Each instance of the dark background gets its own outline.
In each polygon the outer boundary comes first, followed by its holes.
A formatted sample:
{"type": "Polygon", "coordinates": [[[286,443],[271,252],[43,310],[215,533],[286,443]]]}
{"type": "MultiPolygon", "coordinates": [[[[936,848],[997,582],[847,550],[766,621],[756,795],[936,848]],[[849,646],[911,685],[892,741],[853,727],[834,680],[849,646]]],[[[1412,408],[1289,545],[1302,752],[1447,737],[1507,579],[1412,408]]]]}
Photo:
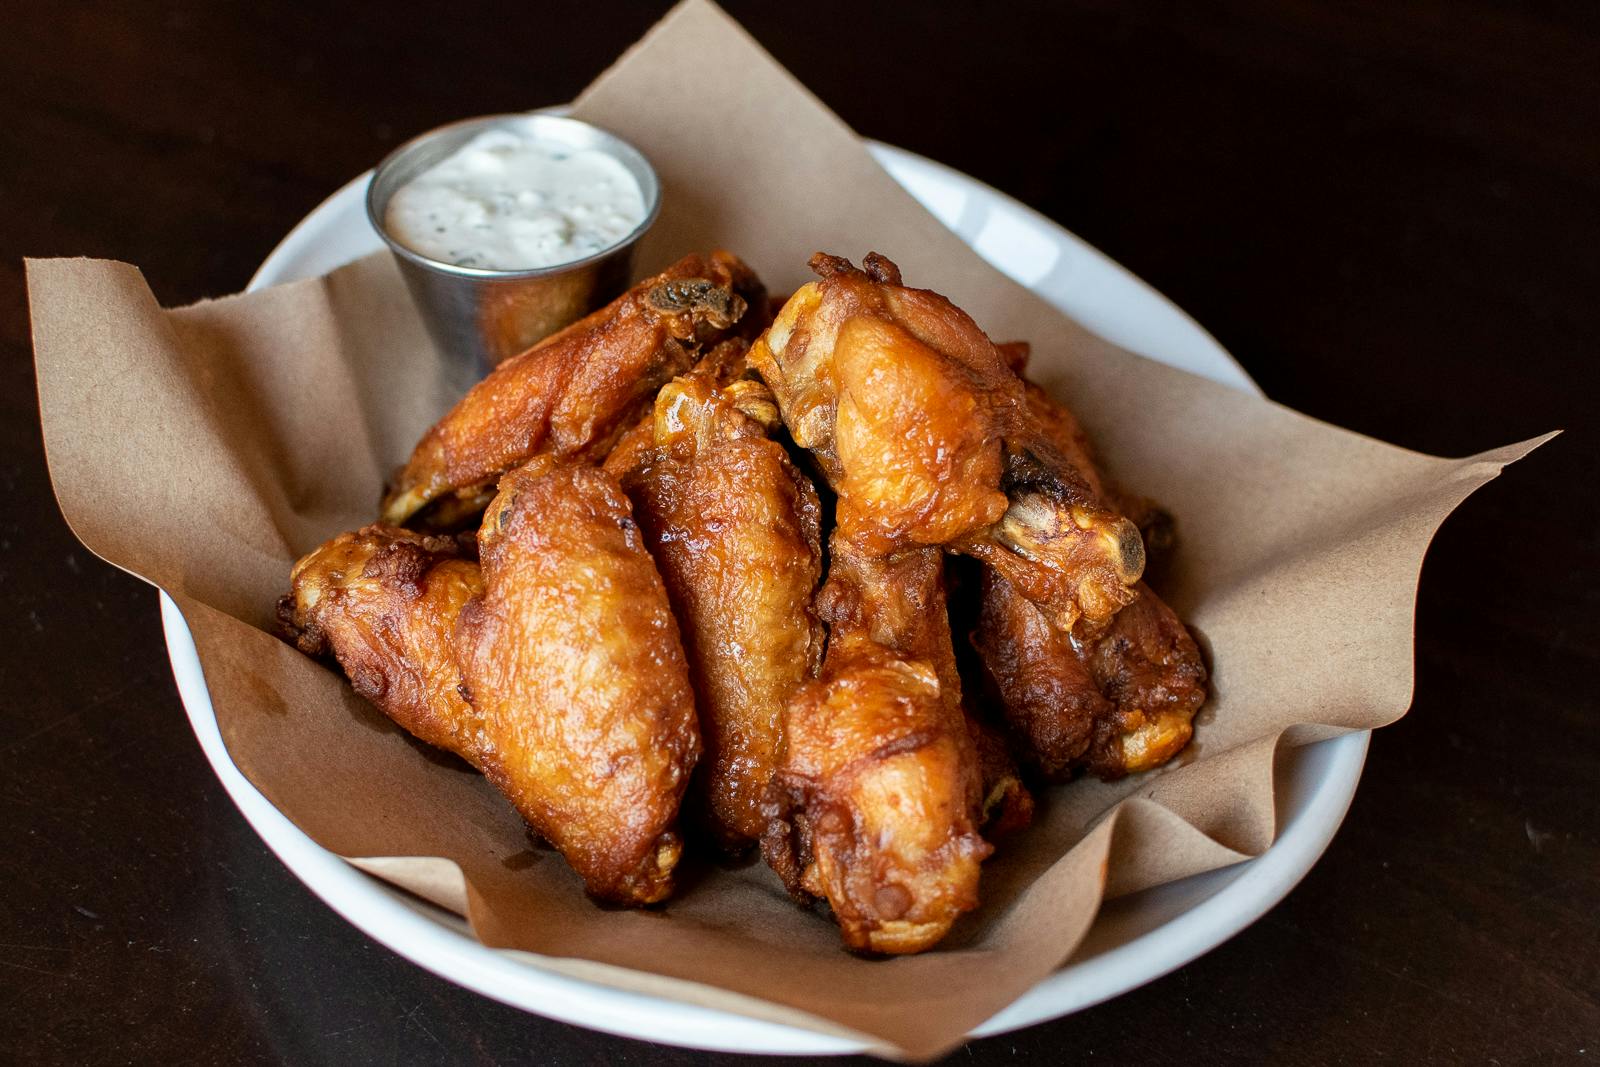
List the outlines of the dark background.
{"type": "MultiPolygon", "coordinates": [[[[1279,1062],[1575,1060],[1600,1058],[1600,720],[1592,680],[1600,666],[1595,363],[1600,334],[1600,4],[1224,2],[1170,8],[1116,3],[870,5],[816,0],[795,5],[728,4],[759,39],[859,131],[951,164],[1041,209],[1157,286],[1214,333],[1277,401],[1413,449],[1459,456],[1563,426],[1569,432],[1470,499],[1440,532],[1423,572],[1418,607],[1416,706],[1377,736],[1349,819],[1316,870],[1264,920],[1200,960],[1111,1004],[956,1052],[958,1062],[1266,1058],[1279,1062]]],[[[137,262],[165,304],[236,291],[294,222],[403,138],[452,118],[566,101],[656,19],[662,4],[81,4],[10,0],[0,24],[0,601],[6,622],[0,670],[0,1048],[25,1061],[689,1063],[702,1055],[598,1035],[517,1012],[437,980],[362,937],[315,899],[260,844],[210,774],[174,694],[152,590],[92,558],[71,538],[52,501],[39,441],[20,256],[91,255],[137,262]]]]}

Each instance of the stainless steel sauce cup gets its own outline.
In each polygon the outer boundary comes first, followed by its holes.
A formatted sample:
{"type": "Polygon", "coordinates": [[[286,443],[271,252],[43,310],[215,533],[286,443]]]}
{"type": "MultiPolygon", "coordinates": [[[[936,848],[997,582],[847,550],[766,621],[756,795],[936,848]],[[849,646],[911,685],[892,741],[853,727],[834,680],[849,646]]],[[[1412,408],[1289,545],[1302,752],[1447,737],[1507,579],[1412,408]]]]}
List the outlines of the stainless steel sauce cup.
{"type": "Polygon", "coordinates": [[[660,213],[660,183],[648,160],[627,142],[599,128],[574,119],[536,113],[499,115],[463,120],[434,129],[403,144],[380,163],[369,186],[366,203],[369,220],[397,258],[398,266],[431,335],[464,389],[498,364],[619,295],[630,282],[634,247],[660,213]],[[619,242],[592,255],[571,262],[522,270],[499,270],[460,266],[425,256],[399,242],[385,224],[389,200],[398,189],[488,129],[512,124],[541,140],[603,152],[618,160],[639,183],[646,209],[643,221],[619,242]]]}

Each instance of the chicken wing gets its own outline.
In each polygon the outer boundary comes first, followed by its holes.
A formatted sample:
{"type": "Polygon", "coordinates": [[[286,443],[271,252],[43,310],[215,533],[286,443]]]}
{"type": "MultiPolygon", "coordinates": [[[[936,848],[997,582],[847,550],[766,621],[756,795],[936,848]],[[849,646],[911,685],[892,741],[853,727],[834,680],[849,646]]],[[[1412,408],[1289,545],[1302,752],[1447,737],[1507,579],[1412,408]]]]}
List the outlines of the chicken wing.
{"type": "Polygon", "coordinates": [[[390,526],[374,525],[334,538],[297,562],[292,571],[290,592],[277,606],[282,631],[302,652],[319,657],[331,654],[344,670],[356,692],[376,705],[400,726],[427,743],[458,754],[481,769],[485,737],[482,719],[462,695],[462,672],[455,653],[454,629],[465,604],[483,592],[482,574],[476,562],[463,558],[455,538],[428,536],[390,526]]]}
{"type": "Polygon", "coordinates": [[[831,575],[818,600],[818,611],[829,624],[829,641],[821,676],[799,689],[786,710],[784,758],[770,790],[763,855],[797,899],[827,898],[848,948],[895,954],[919,952],[940,941],[958,916],[978,904],[979,863],[992,851],[977,830],[983,787],[978,754],[958,697],[940,675],[954,676],[938,549],[919,548],[890,559],[862,555],[836,532],[830,543],[831,575]]]}
{"type": "MultiPolygon", "coordinates": [[[[1081,766],[1107,780],[1161,765],[1183,748],[1192,736],[1191,720],[1206,697],[1206,671],[1194,639],[1169,607],[1142,581],[1136,588],[1137,598],[1101,628],[1064,631],[1056,627],[997,569],[985,569],[978,623],[972,638],[1010,726],[1034,764],[1049,778],[1061,780],[1081,766]]],[[[1070,410],[1032,382],[1025,382],[1027,399],[1038,423],[1062,454],[1068,456],[1096,497],[1118,499],[1120,508],[1144,518],[1156,544],[1168,549],[1174,536],[1171,517],[1150,502],[1122,494],[1105,483],[1093,459],[1088,438],[1070,410]]],[[[1025,346],[1008,346],[1015,370],[1021,371],[1026,360],[1025,346]]]]}
{"type": "Polygon", "coordinates": [[[714,839],[727,851],[737,851],[759,840],[766,824],[760,805],[779,758],[784,707],[801,683],[816,673],[824,636],[810,606],[821,573],[820,506],[815,489],[769,432],[779,421],[771,395],[762,383],[742,377],[742,354],[730,351],[665,385],[656,401],[650,448],[634,455],[623,481],[684,633],[705,750],[692,796],[714,839]]]}
{"type": "Polygon", "coordinates": [[[456,634],[469,699],[493,734],[495,756],[484,769],[537,831],[559,848],[597,897],[627,903],[650,903],[666,898],[682,844],[673,826],[701,746],[687,666],[664,588],[632,517],[629,502],[614,479],[596,469],[567,466],[544,472],[522,467],[504,476],[478,535],[486,593],[463,608],[456,634]]]}
{"type": "Polygon", "coordinates": [[[1022,386],[1005,357],[966,314],[937,293],[905,287],[894,264],[873,252],[859,270],[844,259],[819,253],[810,262],[820,279],[798,289],[752,348],[749,359],[772,389],[796,442],[812,451],[839,499],[837,527],[860,550],[877,556],[916,545],[942,546],[976,556],[999,570],[1064,631],[1082,619],[1101,626],[1130,599],[1143,567],[1143,548],[1136,526],[1103,505],[1083,476],[1037,423],[1022,386]]]}
{"type": "Polygon", "coordinates": [[[1088,771],[1107,781],[1162,765],[1182,750],[1193,736],[1192,720],[1207,697],[1207,673],[1195,640],[1170,607],[1141,582],[1138,599],[1119,613],[1104,634],[1085,643],[1079,651],[1092,672],[1096,684],[1115,709],[1115,714],[1096,719],[1093,739],[1082,762],[1088,771]]]}
{"type": "Polygon", "coordinates": [[[911,549],[886,557],[867,556],[836,536],[832,540],[830,580],[820,594],[818,611],[835,627],[864,629],[870,639],[904,658],[926,663],[934,669],[946,705],[964,718],[976,752],[983,797],[977,820],[987,838],[997,838],[1026,826],[1033,816],[1033,801],[1002,738],[974,712],[963,689],[951,631],[944,556],[936,549],[911,549]]]}
{"type": "Polygon", "coordinates": [[[1026,599],[1000,574],[985,567],[980,596],[980,610],[972,640],[1008,725],[1031,763],[1049,779],[1059,781],[1069,777],[1091,742],[1097,722],[1108,721],[1116,709],[1101,693],[1087,664],[1081,659],[1069,635],[1054,627],[1038,607],[1026,599]]]}
{"type": "Polygon", "coordinates": [[[339,536],[298,561],[279,613],[288,637],[309,655],[333,654],[358,691],[416,737],[461,756],[486,775],[534,829],[559,848],[596,897],[633,905],[655,902],[667,896],[681,844],[671,827],[698,751],[698,736],[683,657],[662,589],[619,490],[598,471],[561,468],[541,478],[517,470],[507,477],[482,536],[483,565],[461,557],[458,541],[382,525],[339,536]]]}
{"type": "Polygon", "coordinates": [[[1048,779],[1063,781],[1080,767],[1107,781],[1162,765],[1183,749],[1192,736],[1192,719],[1206,698],[1206,670],[1195,641],[1170,607],[1141,582],[1137,600],[1121,610],[1104,631],[1087,639],[1068,635],[1051,626],[1036,606],[1010,588],[1001,575],[987,573],[979,622],[972,638],[1011,729],[1031,761],[1048,779]]]}
{"type": "Polygon", "coordinates": [[[423,438],[397,476],[382,505],[383,520],[396,525],[414,521],[425,508],[441,513],[440,523],[456,522],[483,509],[502,474],[535,458],[585,462],[602,459],[624,429],[634,423],[663,383],[690,367],[699,351],[743,329],[752,331],[762,326],[762,315],[745,315],[750,304],[765,308],[764,290],[750,269],[730,253],[718,251],[708,256],[688,255],[662,273],[639,283],[617,300],[500,365],[461,399],[423,438]]]}

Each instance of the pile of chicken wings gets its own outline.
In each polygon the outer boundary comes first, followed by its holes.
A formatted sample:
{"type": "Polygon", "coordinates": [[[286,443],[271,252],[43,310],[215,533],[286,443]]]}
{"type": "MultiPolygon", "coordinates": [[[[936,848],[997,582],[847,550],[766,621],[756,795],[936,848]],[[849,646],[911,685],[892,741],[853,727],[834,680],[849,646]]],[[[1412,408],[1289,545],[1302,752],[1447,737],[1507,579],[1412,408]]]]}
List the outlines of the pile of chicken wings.
{"type": "Polygon", "coordinates": [[[826,902],[851,950],[907,954],[933,947],[977,900],[980,866],[997,840],[1032,818],[1029,786],[1086,772],[1109,779],[1161,765],[1187,744],[1207,674],[1190,632],[1142,580],[1147,555],[1171,546],[1171,517],[1104,480],[1073,414],[1025,377],[1026,344],[997,344],[943,295],[904,286],[897,266],[874,252],[860,266],[821,252],[809,264],[818,276],[779,305],[735,255],[690,255],[589,316],[498,367],[426,433],[384,497],[380,522],[334,538],[297,562],[279,612],[285,635],[307,654],[335,659],[358,692],[419,739],[461,756],[484,774],[604,901],[641,906],[667,899],[685,843],[733,856],[756,846],[799,903],[826,902]]]}

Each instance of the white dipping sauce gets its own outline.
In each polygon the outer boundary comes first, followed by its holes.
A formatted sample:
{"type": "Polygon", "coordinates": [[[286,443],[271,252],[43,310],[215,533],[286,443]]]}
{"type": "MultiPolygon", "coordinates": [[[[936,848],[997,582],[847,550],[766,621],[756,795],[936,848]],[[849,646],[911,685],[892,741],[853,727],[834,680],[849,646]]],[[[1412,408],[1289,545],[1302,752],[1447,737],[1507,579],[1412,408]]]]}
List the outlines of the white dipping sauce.
{"type": "Polygon", "coordinates": [[[391,237],[423,256],[461,266],[505,270],[545,267],[579,260],[610,247],[628,235],[645,219],[646,207],[639,183],[623,164],[607,153],[535,138],[529,130],[506,125],[483,133],[397,190],[387,205],[385,223],[391,237]]]}

